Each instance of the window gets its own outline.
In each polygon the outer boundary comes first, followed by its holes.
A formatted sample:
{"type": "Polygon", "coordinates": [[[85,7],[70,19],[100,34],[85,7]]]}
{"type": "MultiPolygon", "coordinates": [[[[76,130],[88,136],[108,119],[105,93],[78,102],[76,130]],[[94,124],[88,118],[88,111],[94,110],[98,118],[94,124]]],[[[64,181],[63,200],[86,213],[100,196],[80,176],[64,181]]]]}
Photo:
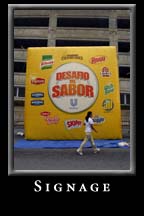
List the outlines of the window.
{"type": "Polygon", "coordinates": [[[14,87],[14,96],[17,97],[18,97],[18,94],[17,87],[14,87]]]}
{"type": "Polygon", "coordinates": [[[129,110],[130,106],[130,94],[128,93],[120,93],[120,101],[122,108],[127,109],[128,108],[129,110]]]}
{"type": "Polygon", "coordinates": [[[122,78],[130,78],[130,67],[126,66],[120,66],[119,69],[119,77],[122,78]]]}
{"type": "Polygon", "coordinates": [[[47,45],[47,40],[43,39],[15,39],[14,42],[14,48],[25,48],[25,49],[29,47],[46,47],[47,45]]]}
{"type": "Polygon", "coordinates": [[[25,87],[20,87],[16,86],[18,87],[14,87],[14,96],[17,97],[25,97],[25,87]]]}
{"type": "Polygon", "coordinates": [[[130,43],[128,42],[118,42],[118,52],[130,52],[130,43]]]}
{"type": "Polygon", "coordinates": [[[23,87],[19,87],[19,97],[25,97],[25,88],[23,87]]]}
{"type": "Polygon", "coordinates": [[[14,72],[24,72],[22,73],[26,72],[26,62],[14,62],[14,72]]]}
{"type": "Polygon", "coordinates": [[[56,46],[109,46],[109,41],[90,41],[76,40],[56,40],[56,46]]]}
{"type": "Polygon", "coordinates": [[[117,19],[117,28],[126,29],[130,29],[130,20],[128,19],[117,19]]]}
{"type": "Polygon", "coordinates": [[[108,18],[58,18],[57,21],[57,26],[60,27],[86,27],[93,28],[91,27],[102,28],[108,28],[109,26],[109,22],[108,18]]]}
{"type": "Polygon", "coordinates": [[[41,27],[48,27],[49,23],[49,18],[44,18],[40,17],[42,18],[36,18],[33,17],[29,18],[15,18],[14,21],[14,26],[24,26],[22,27],[27,26],[27,27],[29,26],[33,26],[34,28],[34,26],[38,27],[36,26],[41,27]]]}

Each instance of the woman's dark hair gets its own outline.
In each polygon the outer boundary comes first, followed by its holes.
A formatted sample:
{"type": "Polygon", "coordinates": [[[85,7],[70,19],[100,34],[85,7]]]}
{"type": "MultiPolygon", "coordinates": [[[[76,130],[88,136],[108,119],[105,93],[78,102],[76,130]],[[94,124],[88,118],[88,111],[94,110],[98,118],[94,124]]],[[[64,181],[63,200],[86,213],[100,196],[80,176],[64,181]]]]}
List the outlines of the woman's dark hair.
{"type": "Polygon", "coordinates": [[[88,122],[89,117],[93,114],[92,113],[90,110],[87,114],[87,116],[85,118],[86,121],[88,122]]]}

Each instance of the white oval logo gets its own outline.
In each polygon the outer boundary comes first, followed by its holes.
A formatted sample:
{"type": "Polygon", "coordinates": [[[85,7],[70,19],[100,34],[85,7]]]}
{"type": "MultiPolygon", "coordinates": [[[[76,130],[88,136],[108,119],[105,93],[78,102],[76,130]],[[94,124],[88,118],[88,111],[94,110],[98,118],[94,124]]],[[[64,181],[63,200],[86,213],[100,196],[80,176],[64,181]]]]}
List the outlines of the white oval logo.
{"type": "Polygon", "coordinates": [[[95,74],[91,69],[84,65],[80,63],[77,63],[73,62],[71,63],[67,63],[62,65],[55,70],[52,75],[49,81],[48,86],[48,90],[50,98],[55,105],[57,107],[63,111],[66,112],[71,113],[75,113],[80,112],[89,108],[95,101],[98,95],[98,81],[95,74]]]}

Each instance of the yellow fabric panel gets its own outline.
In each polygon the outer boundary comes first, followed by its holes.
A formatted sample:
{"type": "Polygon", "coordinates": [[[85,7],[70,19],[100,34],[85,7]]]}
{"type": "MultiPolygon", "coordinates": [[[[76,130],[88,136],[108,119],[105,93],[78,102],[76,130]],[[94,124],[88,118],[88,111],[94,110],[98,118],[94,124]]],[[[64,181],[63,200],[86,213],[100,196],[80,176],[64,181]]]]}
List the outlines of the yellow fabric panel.
{"type": "Polygon", "coordinates": [[[50,47],[28,48],[27,53],[26,83],[25,100],[25,117],[24,121],[25,127],[25,139],[42,140],[49,139],[53,140],[66,139],[83,139],[85,132],[83,122],[88,111],[92,111],[96,128],[98,133],[93,132],[94,139],[122,139],[121,128],[120,94],[119,89],[119,77],[116,47],[112,46],[106,47],[50,47]]]}

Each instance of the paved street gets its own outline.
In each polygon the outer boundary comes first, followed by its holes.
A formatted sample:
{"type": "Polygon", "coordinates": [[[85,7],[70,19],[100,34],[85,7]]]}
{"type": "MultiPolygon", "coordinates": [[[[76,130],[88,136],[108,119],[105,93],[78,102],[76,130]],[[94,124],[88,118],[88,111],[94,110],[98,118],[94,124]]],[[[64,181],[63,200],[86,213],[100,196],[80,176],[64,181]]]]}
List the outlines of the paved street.
{"type": "Polygon", "coordinates": [[[129,149],[111,148],[103,148],[100,153],[94,154],[90,148],[84,150],[84,155],[82,156],[78,155],[75,148],[71,148],[73,149],[15,149],[14,152],[14,169],[19,170],[74,170],[129,170],[130,168],[130,156],[129,149]]]}
{"type": "MultiPolygon", "coordinates": [[[[14,155],[13,159],[14,165],[14,170],[18,170],[20,171],[27,170],[54,172],[77,172],[75,173],[82,172],[93,172],[102,171],[115,172],[113,171],[120,172],[125,172],[130,170],[130,148],[101,148],[100,153],[94,154],[91,148],[84,148],[84,156],[77,155],[76,148],[62,149],[50,149],[46,148],[44,149],[14,149],[14,155]]],[[[23,137],[15,135],[14,138],[14,143],[16,143],[18,139],[23,139],[23,137]]]]}

